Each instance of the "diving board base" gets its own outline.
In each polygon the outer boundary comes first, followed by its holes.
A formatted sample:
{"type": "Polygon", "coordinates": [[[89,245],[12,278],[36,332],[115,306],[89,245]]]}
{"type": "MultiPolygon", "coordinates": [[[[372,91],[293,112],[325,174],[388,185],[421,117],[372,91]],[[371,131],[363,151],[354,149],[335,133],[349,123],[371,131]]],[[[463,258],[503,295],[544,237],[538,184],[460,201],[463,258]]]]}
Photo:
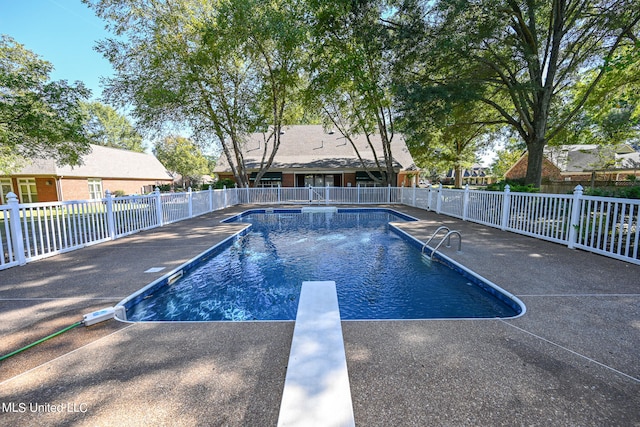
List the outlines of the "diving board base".
{"type": "Polygon", "coordinates": [[[303,282],[298,308],[278,422],[279,427],[301,426],[346,427],[355,425],[346,360],[335,282],[303,282]]]}
{"type": "Polygon", "coordinates": [[[337,207],[333,206],[312,206],[308,207],[302,207],[301,210],[302,213],[333,213],[337,212],[337,207]]]}

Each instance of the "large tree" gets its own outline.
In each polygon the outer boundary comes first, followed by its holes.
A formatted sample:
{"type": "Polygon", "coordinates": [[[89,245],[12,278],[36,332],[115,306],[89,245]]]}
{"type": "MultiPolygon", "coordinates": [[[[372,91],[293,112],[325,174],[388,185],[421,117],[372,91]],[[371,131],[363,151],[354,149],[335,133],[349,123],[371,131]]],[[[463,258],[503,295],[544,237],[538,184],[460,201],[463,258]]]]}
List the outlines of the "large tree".
{"type": "Polygon", "coordinates": [[[136,0],[84,0],[93,6],[98,15],[107,20],[115,34],[127,38],[105,40],[98,47],[113,65],[117,75],[108,82],[105,92],[108,100],[133,105],[133,114],[139,124],[149,129],[160,129],[168,123],[190,127],[198,143],[220,145],[239,186],[249,186],[243,152],[246,134],[260,130],[265,132],[264,150],[259,176],[269,168],[279,145],[280,131],[290,103],[298,85],[300,52],[305,33],[301,25],[299,2],[292,0],[280,0],[267,3],[255,0],[182,0],[147,2],[136,0]]]}
{"type": "Polygon", "coordinates": [[[70,85],[67,81],[51,81],[49,75],[53,68],[52,64],[42,59],[9,36],[2,35],[0,39],[0,158],[0,165],[7,173],[18,158],[53,158],[60,164],[76,165],[80,163],[82,155],[90,151],[89,143],[83,131],[83,115],[79,103],[90,96],[90,92],[80,81],[70,85]]]}
{"type": "Polygon", "coordinates": [[[86,115],[84,126],[87,137],[93,143],[105,146],[139,152],[144,152],[145,148],[142,136],[136,130],[127,117],[117,112],[114,108],[97,101],[81,103],[82,112],[86,115]]]}
{"type": "MultiPolygon", "coordinates": [[[[609,62],[608,69],[598,85],[593,91],[582,110],[567,129],[565,137],[568,141],[576,143],[601,144],[618,144],[625,143],[640,144],[640,41],[636,40],[635,46],[627,46],[620,50],[609,62]]],[[[575,90],[580,94],[589,89],[583,84],[578,84],[575,90]]],[[[590,70],[589,74],[596,74],[599,70],[590,70]]]]}
{"type": "Polygon", "coordinates": [[[203,175],[209,174],[209,160],[203,155],[198,146],[187,138],[176,136],[168,136],[159,141],[154,145],[153,152],[160,162],[169,170],[177,173],[181,175],[183,184],[189,186],[203,175]]]}
{"type": "Polygon", "coordinates": [[[387,3],[382,1],[353,2],[348,0],[328,1],[309,1],[312,10],[308,17],[311,21],[312,35],[311,51],[309,56],[311,80],[307,94],[307,102],[311,107],[322,111],[328,126],[336,129],[349,141],[372,179],[385,184],[396,184],[391,144],[396,134],[391,92],[388,47],[388,30],[381,19],[388,11],[387,3]],[[363,134],[374,157],[375,169],[384,172],[385,180],[381,180],[371,173],[362,159],[354,141],[357,135],[363,134]],[[375,133],[381,138],[381,146],[376,147],[372,139],[375,133]]]}
{"type": "Polygon", "coordinates": [[[404,38],[402,66],[421,84],[441,93],[444,98],[479,101],[497,112],[525,143],[528,151],[526,182],[540,186],[542,173],[543,149],[551,139],[559,135],[576,116],[609,69],[608,64],[620,49],[634,40],[640,18],[640,9],[636,0],[487,0],[480,2],[449,0],[422,3],[408,0],[399,9],[399,21],[414,31],[412,36],[404,38]],[[586,90],[580,92],[570,90],[580,79],[586,90]],[[583,72],[595,66],[597,71],[591,75],[583,72]]]}
{"type": "Polygon", "coordinates": [[[486,123],[479,119],[487,113],[471,103],[467,105],[458,105],[435,117],[434,121],[422,119],[426,125],[417,130],[407,129],[407,144],[420,168],[428,164],[436,164],[443,165],[445,170],[454,169],[454,185],[457,189],[462,187],[463,169],[472,166],[477,160],[477,154],[491,146],[490,138],[494,129],[492,125],[486,123]]]}

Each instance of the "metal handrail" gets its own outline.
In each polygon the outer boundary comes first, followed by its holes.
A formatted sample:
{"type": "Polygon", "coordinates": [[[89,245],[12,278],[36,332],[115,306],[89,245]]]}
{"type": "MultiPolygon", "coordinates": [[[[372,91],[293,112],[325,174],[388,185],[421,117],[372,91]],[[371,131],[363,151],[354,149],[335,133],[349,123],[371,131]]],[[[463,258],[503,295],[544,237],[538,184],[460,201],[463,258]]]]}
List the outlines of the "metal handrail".
{"type": "Polygon", "coordinates": [[[424,254],[424,250],[428,245],[436,236],[438,233],[439,232],[444,229],[447,233],[451,231],[450,230],[448,227],[444,226],[439,226],[441,227],[438,227],[427,241],[426,241],[422,247],[421,254],[424,254]]]}
{"type": "MultiPolygon", "coordinates": [[[[317,204],[320,205],[323,201],[325,198],[324,194],[323,194],[319,192],[314,189],[312,189],[311,192],[314,196],[318,196],[316,200],[309,200],[309,203],[311,206],[312,202],[317,201],[317,204]]],[[[325,205],[327,202],[325,199],[324,201],[325,205]]]]}
{"type": "Polygon", "coordinates": [[[434,255],[439,248],[446,239],[447,242],[447,246],[445,247],[450,247],[451,245],[450,243],[451,235],[457,235],[459,238],[458,252],[461,252],[461,244],[462,238],[460,232],[456,230],[452,230],[454,231],[449,231],[441,240],[432,251],[430,258],[432,260],[434,255]]]}

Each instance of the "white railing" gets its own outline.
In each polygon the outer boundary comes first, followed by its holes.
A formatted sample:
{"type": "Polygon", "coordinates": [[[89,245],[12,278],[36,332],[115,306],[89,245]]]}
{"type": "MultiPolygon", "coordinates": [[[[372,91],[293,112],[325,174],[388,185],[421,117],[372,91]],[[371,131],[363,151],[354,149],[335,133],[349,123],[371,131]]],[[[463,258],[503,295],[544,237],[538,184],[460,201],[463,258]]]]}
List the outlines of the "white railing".
{"type": "Polygon", "coordinates": [[[631,200],[584,196],[581,200],[581,205],[579,209],[579,218],[573,225],[576,236],[573,246],[579,248],[623,260],[638,263],[639,253],[640,227],[640,200],[631,200]]]}
{"type": "Polygon", "coordinates": [[[420,208],[517,233],[558,243],[565,244],[570,248],[579,248],[636,264],[640,264],[640,200],[583,196],[581,186],[577,186],[573,195],[518,193],[511,193],[508,185],[503,192],[474,191],[467,188],[463,190],[454,190],[438,188],[426,188],[422,189],[410,188],[403,189],[402,203],[420,208]]]}
{"type": "Polygon", "coordinates": [[[106,207],[108,213],[110,208],[112,213],[108,214],[107,219],[113,218],[113,234],[109,234],[113,238],[123,237],[130,234],[156,227],[159,223],[158,216],[157,198],[153,195],[148,195],[144,196],[129,196],[113,198],[108,197],[102,201],[106,207]]]}
{"type": "Polygon", "coordinates": [[[579,248],[640,265],[640,200],[619,199],[583,196],[580,186],[570,195],[511,193],[508,185],[503,192],[435,188],[355,187],[243,188],[160,194],[157,190],[150,195],[113,198],[110,194],[100,200],[26,204],[19,204],[15,195],[11,193],[7,196],[8,204],[0,207],[0,270],[38,259],[186,219],[238,204],[403,204],[529,236],[564,244],[571,248],[579,248]]]}
{"type": "Polygon", "coordinates": [[[512,193],[508,196],[510,200],[509,205],[509,221],[505,230],[560,243],[568,243],[569,239],[570,223],[573,200],[572,196],[564,195],[520,193],[512,193]]]}
{"type": "Polygon", "coordinates": [[[0,205],[0,270],[21,264],[18,254],[19,252],[25,253],[22,245],[22,240],[16,238],[17,230],[20,224],[19,215],[16,217],[16,214],[10,205],[0,205]]]}
{"type": "Polygon", "coordinates": [[[504,193],[484,191],[468,191],[468,195],[466,205],[466,209],[464,209],[464,219],[470,221],[486,225],[497,227],[501,226],[502,216],[502,209],[504,202],[504,193]]]}
{"type": "Polygon", "coordinates": [[[227,199],[235,200],[233,191],[215,190],[208,191],[162,194],[158,190],[150,195],[113,197],[108,193],[104,199],[94,200],[24,204],[19,204],[16,195],[11,193],[7,196],[8,204],[0,207],[0,270],[82,247],[126,236],[138,232],[196,216],[229,206],[227,199]]]}

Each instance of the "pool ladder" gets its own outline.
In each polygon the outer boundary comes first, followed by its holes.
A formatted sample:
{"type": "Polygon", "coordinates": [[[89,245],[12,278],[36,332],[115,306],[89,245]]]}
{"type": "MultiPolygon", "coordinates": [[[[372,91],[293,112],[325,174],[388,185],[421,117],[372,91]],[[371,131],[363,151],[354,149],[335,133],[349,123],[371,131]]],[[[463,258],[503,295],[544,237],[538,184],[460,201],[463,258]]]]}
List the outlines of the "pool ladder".
{"type": "Polygon", "coordinates": [[[462,251],[461,250],[461,244],[462,238],[460,232],[456,230],[451,230],[445,226],[439,226],[434,232],[431,236],[423,245],[421,250],[421,254],[424,255],[425,248],[429,247],[432,251],[430,258],[432,260],[434,255],[441,245],[446,241],[446,247],[451,247],[451,235],[458,235],[458,252],[462,251]],[[437,244],[433,249],[427,245],[435,239],[438,234],[444,230],[446,233],[437,244]]]}

